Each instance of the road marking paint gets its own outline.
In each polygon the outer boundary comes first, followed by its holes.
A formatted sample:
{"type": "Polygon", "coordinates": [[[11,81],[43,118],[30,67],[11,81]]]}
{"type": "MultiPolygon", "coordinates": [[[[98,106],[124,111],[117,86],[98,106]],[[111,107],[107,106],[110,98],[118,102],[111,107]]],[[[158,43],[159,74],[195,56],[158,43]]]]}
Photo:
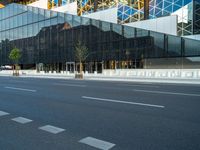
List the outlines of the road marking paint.
{"type": "Polygon", "coordinates": [[[32,122],[32,120],[22,117],[19,117],[11,119],[12,120],[19,123],[24,124],[31,122],[32,122]]]}
{"type": "Polygon", "coordinates": [[[199,97],[200,95],[198,94],[191,94],[181,93],[171,92],[157,91],[143,90],[139,90],[135,89],[132,91],[141,92],[149,93],[160,94],[164,94],[175,95],[188,96],[192,96],[199,97]]]}
{"type": "Polygon", "coordinates": [[[119,86],[124,86],[137,87],[150,87],[159,88],[161,86],[148,85],[141,85],[127,84],[119,84],[119,86]]]}
{"type": "Polygon", "coordinates": [[[10,80],[11,84],[12,82],[21,83],[29,83],[26,81],[20,81],[14,80],[10,80]]]}
{"type": "Polygon", "coordinates": [[[92,97],[82,96],[83,99],[88,99],[100,101],[111,102],[116,103],[127,104],[134,105],[138,105],[150,107],[164,108],[166,106],[158,105],[151,104],[141,103],[126,101],[116,100],[110,99],[98,98],[92,97]]]}
{"type": "Polygon", "coordinates": [[[4,87],[7,89],[17,90],[31,92],[36,92],[36,90],[28,89],[21,88],[13,87],[4,87]]]}
{"type": "Polygon", "coordinates": [[[82,139],[78,142],[85,144],[86,144],[93,147],[103,150],[108,150],[115,146],[115,144],[105,141],[101,140],[91,137],[87,137],[82,139]]]}
{"type": "Polygon", "coordinates": [[[86,85],[76,84],[70,84],[58,83],[54,83],[54,85],[60,85],[64,86],[77,87],[86,87],[86,85]]]}
{"type": "Polygon", "coordinates": [[[10,115],[9,114],[9,113],[2,111],[0,111],[0,116],[10,115]]]}
{"type": "Polygon", "coordinates": [[[44,125],[46,126],[39,127],[39,129],[46,131],[50,133],[56,134],[62,132],[66,130],[64,129],[53,126],[49,125],[44,125]]]}
{"type": "Polygon", "coordinates": [[[78,81],[74,80],[74,81],[69,80],[71,81],[68,80],[64,80],[66,81],[59,81],[59,83],[73,84],[81,84],[86,83],[86,82],[82,80],[78,81]]]}

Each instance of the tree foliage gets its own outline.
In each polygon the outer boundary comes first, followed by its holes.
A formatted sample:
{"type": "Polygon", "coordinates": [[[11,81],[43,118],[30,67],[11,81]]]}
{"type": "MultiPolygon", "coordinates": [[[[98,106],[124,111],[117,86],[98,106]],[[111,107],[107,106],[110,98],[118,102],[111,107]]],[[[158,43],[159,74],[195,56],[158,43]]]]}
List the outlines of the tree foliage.
{"type": "Polygon", "coordinates": [[[75,48],[75,57],[76,61],[83,62],[81,61],[85,61],[89,53],[88,50],[88,49],[80,40],[76,43],[75,48]]]}
{"type": "Polygon", "coordinates": [[[17,48],[13,48],[15,49],[12,49],[9,55],[9,59],[15,62],[15,63],[19,63],[18,62],[21,57],[21,51],[17,48]]]}

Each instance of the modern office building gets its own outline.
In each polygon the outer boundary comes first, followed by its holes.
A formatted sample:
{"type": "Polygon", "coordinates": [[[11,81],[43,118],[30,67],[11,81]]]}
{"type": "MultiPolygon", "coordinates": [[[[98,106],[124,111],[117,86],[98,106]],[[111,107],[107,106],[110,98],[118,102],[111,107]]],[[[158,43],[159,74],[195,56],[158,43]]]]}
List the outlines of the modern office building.
{"type": "Polygon", "coordinates": [[[14,2],[27,5],[46,9],[50,9],[55,11],[68,13],[70,14],[88,17],[94,19],[110,22],[112,23],[125,24],[129,26],[138,27],[149,30],[170,34],[174,35],[185,36],[196,34],[200,34],[200,0],[9,0],[6,2],[14,2]],[[164,26],[164,24],[171,24],[168,26],[164,26]]]}
{"type": "Polygon", "coordinates": [[[22,57],[19,62],[22,68],[22,69],[31,68],[37,68],[41,70],[48,71],[74,70],[79,65],[76,62],[74,54],[74,47],[77,41],[81,41],[89,49],[89,54],[84,64],[84,70],[91,72],[96,71],[100,72],[105,69],[145,68],[199,68],[200,64],[200,41],[186,38],[133,27],[130,26],[107,22],[86,17],[61,12],[57,12],[52,10],[12,3],[1,9],[0,10],[0,64],[3,65],[14,63],[7,58],[12,48],[17,47],[22,51],[22,57]]]}

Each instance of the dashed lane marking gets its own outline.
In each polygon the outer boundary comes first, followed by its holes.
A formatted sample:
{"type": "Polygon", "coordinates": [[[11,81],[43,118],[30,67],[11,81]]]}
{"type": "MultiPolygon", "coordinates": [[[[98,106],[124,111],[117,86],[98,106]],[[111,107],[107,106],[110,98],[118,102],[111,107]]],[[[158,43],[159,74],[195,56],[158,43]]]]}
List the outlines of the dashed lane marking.
{"type": "Polygon", "coordinates": [[[57,134],[66,130],[64,129],[53,126],[49,125],[46,125],[38,128],[41,130],[43,130],[50,133],[57,134]]]}
{"type": "Polygon", "coordinates": [[[78,142],[85,144],[86,144],[93,147],[103,150],[108,150],[115,146],[115,144],[105,141],[101,140],[91,137],[87,137],[82,139],[78,142]]]}
{"type": "Polygon", "coordinates": [[[108,102],[117,103],[126,104],[133,105],[137,105],[150,107],[163,108],[165,108],[165,106],[152,104],[140,103],[127,101],[115,100],[111,99],[99,98],[92,97],[82,96],[83,99],[86,99],[100,101],[108,102]]]}
{"type": "Polygon", "coordinates": [[[68,84],[60,83],[54,83],[54,85],[66,86],[73,87],[86,87],[86,85],[78,84],[70,84],[66,83],[68,84]]]}
{"type": "Polygon", "coordinates": [[[32,120],[22,117],[19,117],[11,119],[12,120],[19,123],[24,124],[31,122],[32,122],[32,120]]]}
{"type": "Polygon", "coordinates": [[[9,114],[9,113],[2,111],[0,111],[0,116],[10,115],[9,114]]]}
{"type": "Polygon", "coordinates": [[[147,93],[160,94],[174,95],[187,96],[189,96],[200,97],[200,94],[196,94],[182,93],[172,92],[158,91],[142,90],[139,90],[135,89],[132,91],[139,92],[147,93]]]}
{"type": "Polygon", "coordinates": [[[36,92],[36,90],[28,89],[21,88],[13,87],[4,87],[7,89],[16,90],[23,91],[32,92],[36,92]]]}

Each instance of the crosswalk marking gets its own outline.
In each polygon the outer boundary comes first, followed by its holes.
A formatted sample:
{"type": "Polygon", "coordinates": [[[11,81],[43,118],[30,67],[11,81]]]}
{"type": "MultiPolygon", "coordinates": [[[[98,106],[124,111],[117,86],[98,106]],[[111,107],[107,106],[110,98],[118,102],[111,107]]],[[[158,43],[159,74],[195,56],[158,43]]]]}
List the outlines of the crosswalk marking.
{"type": "Polygon", "coordinates": [[[31,122],[32,122],[32,120],[22,117],[19,117],[11,119],[12,120],[19,123],[24,124],[31,122]]]}
{"type": "Polygon", "coordinates": [[[49,125],[44,125],[46,126],[39,127],[39,129],[46,131],[50,133],[57,134],[66,130],[64,129],[53,126],[49,125]]]}
{"type": "Polygon", "coordinates": [[[2,111],[0,111],[0,116],[10,115],[9,114],[9,113],[2,111]]]}
{"type": "Polygon", "coordinates": [[[115,144],[105,141],[100,140],[92,137],[87,137],[82,139],[78,142],[85,144],[86,144],[93,147],[103,150],[108,150],[115,146],[115,144]]]}

